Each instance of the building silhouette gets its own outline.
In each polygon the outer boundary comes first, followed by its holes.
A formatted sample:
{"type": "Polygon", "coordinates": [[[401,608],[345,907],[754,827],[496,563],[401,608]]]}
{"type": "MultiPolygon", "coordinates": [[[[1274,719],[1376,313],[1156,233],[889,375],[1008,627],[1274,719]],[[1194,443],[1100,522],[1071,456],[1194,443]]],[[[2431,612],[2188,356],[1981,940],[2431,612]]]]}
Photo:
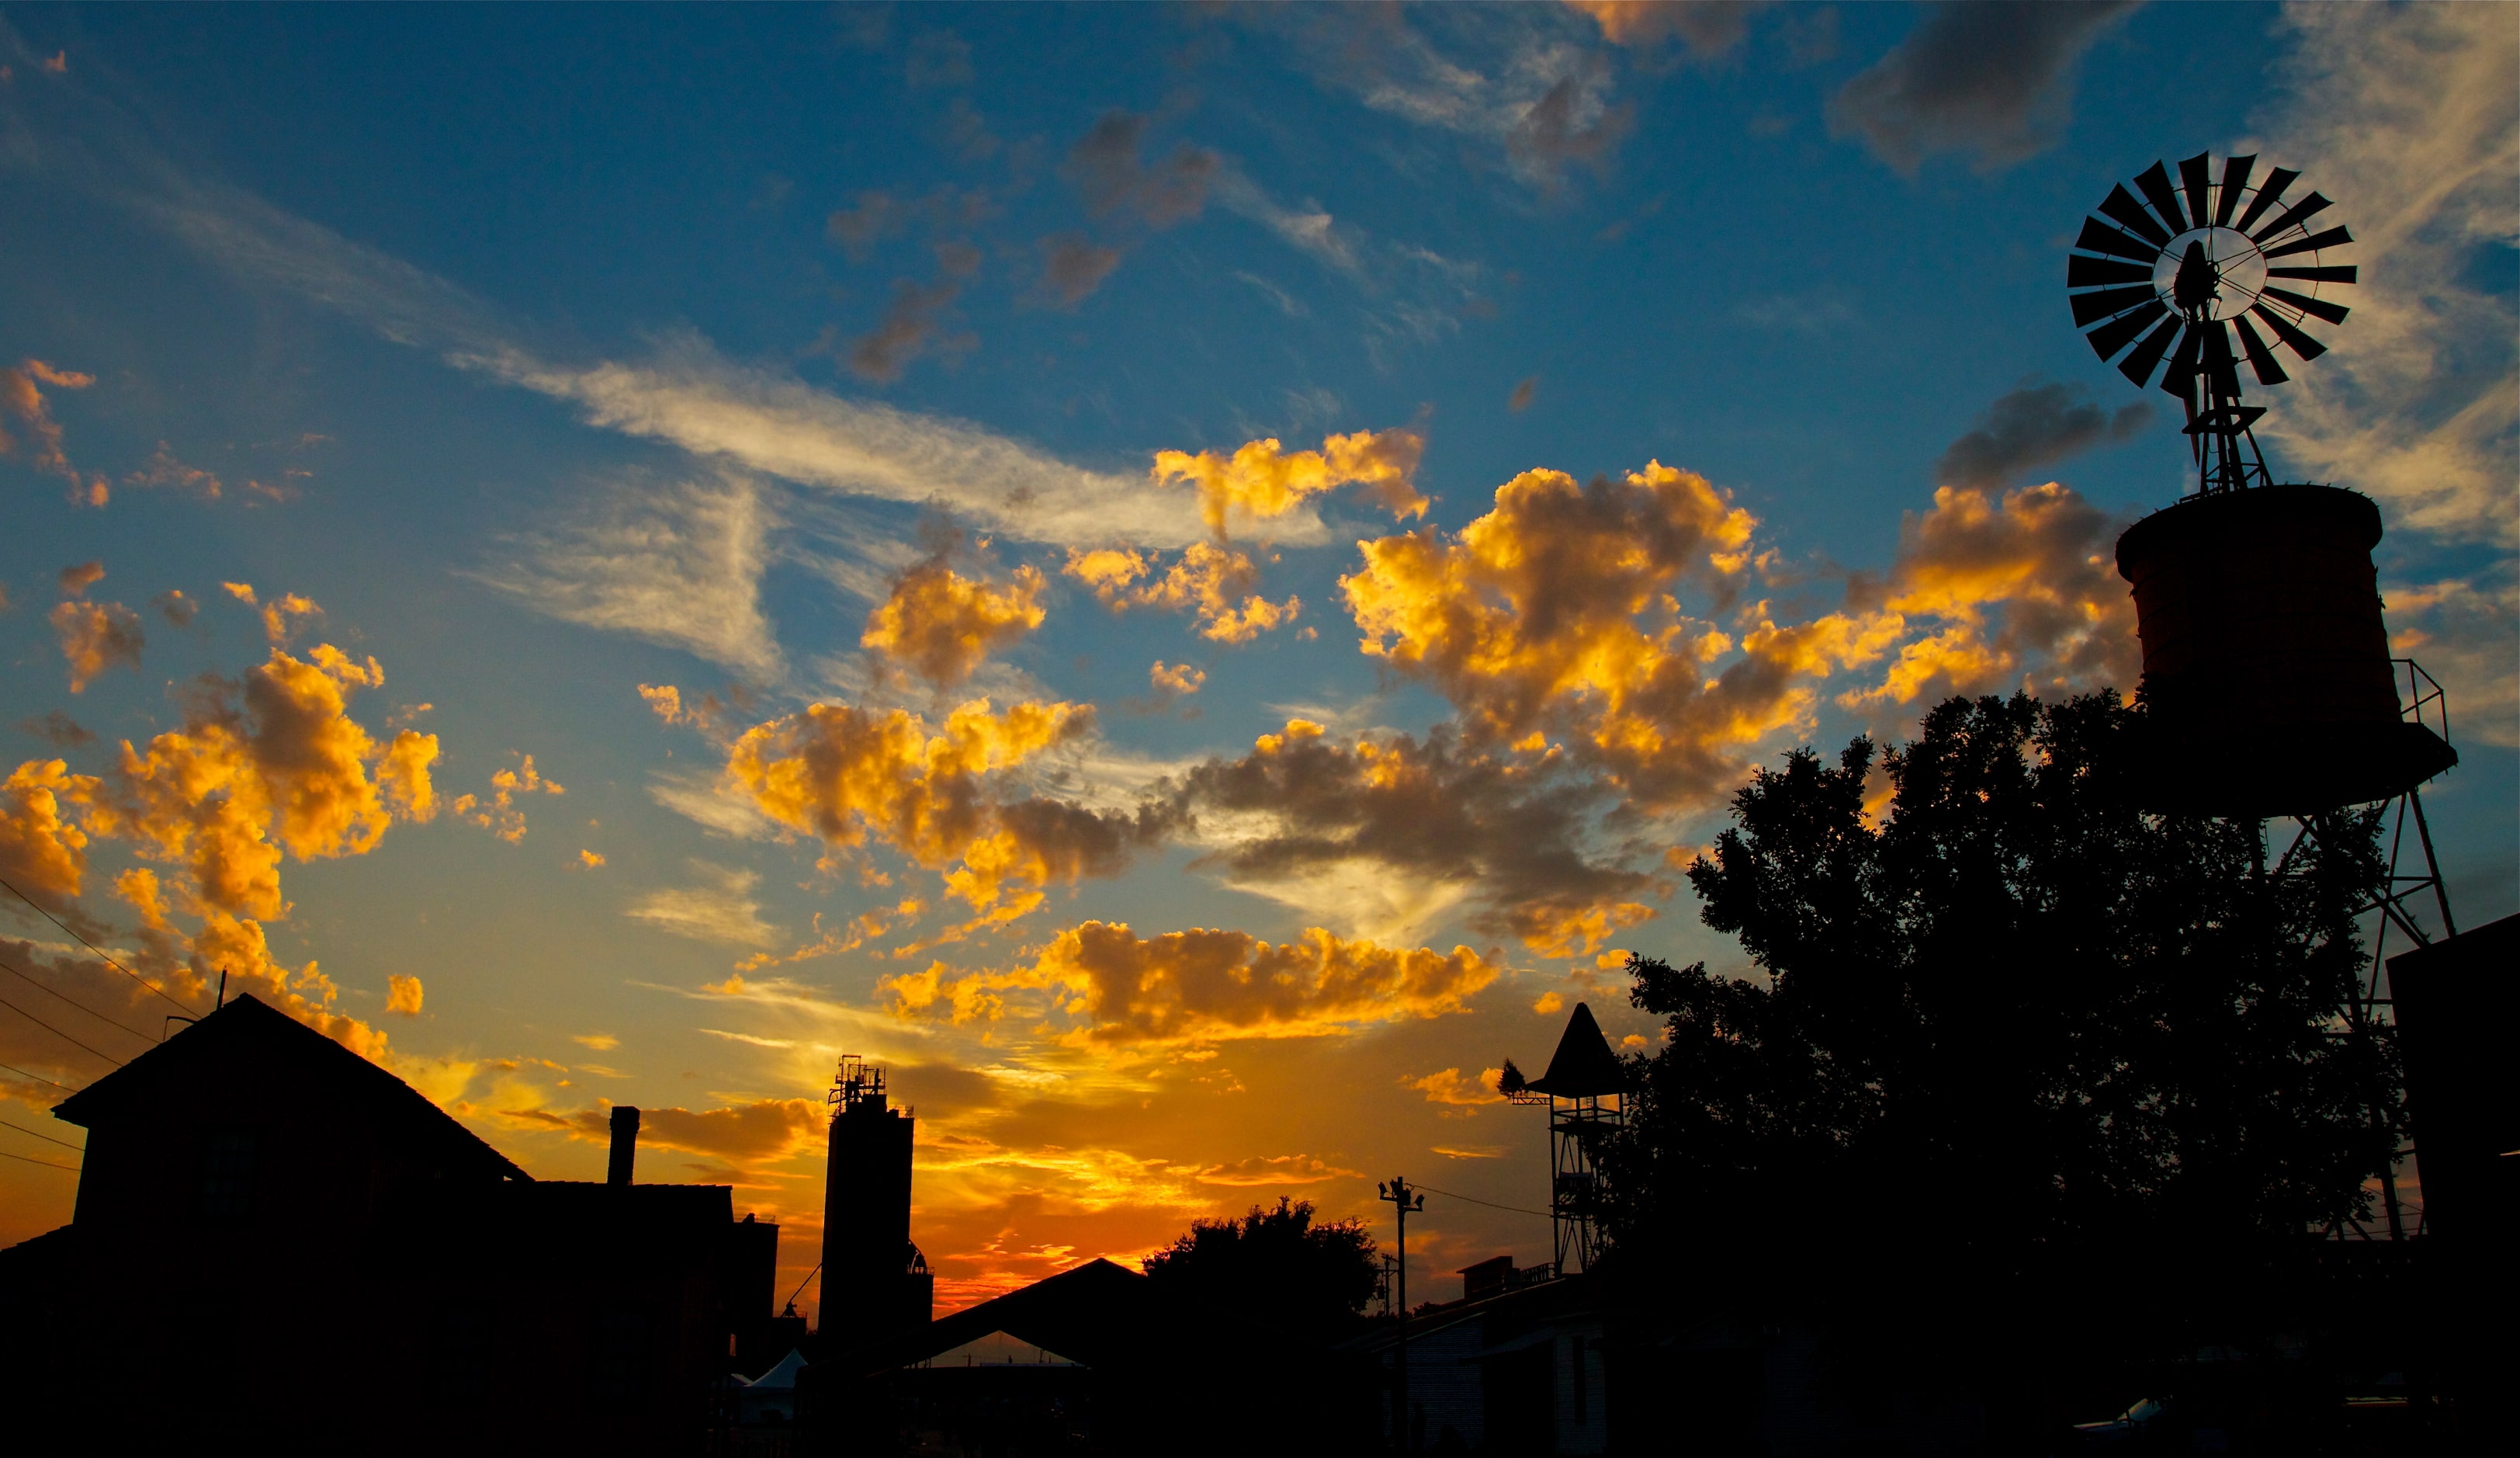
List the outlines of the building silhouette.
{"type": "Polygon", "coordinates": [[[537,1181],[392,1074],[251,996],[239,997],[55,1107],[56,1116],[89,1132],[72,1223],[0,1253],[0,1385],[19,1451],[112,1451],[141,1444],[253,1442],[270,1450],[692,1453],[711,1425],[732,1341],[769,1322],[777,1227],[734,1218],[730,1187],[632,1184],[637,1116],[618,1118],[610,1183],[537,1181]]]}
{"type": "Polygon", "coordinates": [[[910,1233],[915,1118],[912,1111],[889,1104],[883,1071],[853,1055],[843,1058],[827,1101],[831,1110],[826,1192],[820,1327],[870,1338],[927,1323],[932,1313],[933,1278],[910,1233]]]}

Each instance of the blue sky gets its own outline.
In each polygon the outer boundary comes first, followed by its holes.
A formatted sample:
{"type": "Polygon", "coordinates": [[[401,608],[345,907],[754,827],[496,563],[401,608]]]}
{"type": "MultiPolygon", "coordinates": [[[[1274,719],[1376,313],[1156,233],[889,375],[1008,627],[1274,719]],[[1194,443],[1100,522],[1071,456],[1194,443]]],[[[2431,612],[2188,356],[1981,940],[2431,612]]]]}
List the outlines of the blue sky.
{"type": "MultiPolygon", "coordinates": [[[[1602,963],[1623,950],[1735,965],[1661,854],[1704,843],[1746,767],[1798,744],[1901,732],[1941,693],[2132,687],[2131,620],[2104,554],[2120,524],[2177,499],[2190,472],[2169,396],[2138,393],[2084,345],[2063,304],[2061,258],[2086,210],[2156,159],[2256,150],[2326,191],[2362,242],[2357,312],[2261,428],[2277,474],[2358,486],[2382,502],[2392,631],[2450,687],[2462,766],[2427,799],[2463,922],[2520,903],[2513,565],[2514,12],[2491,7],[2300,11],[2238,5],[1937,10],[1888,6],[1633,8],[0,9],[0,353],[22,392],[1,395],[6,760],[64,764],[60,805],[132,796],[117,745],[251,720],[256,671],[348,654],[293,692],[348,697],[351,832],[270,822],[285,913],[219,896],[186,856],[99,822],[51,907],[179,983],[240,948],[218,916],[268,935],[257,983],[344,1030],[540,1173],[584,1177],[603,1102],[665,1109],[656,1177],[727,1179],[807,1238],[820,1210],[809,1109],[841,1049],[889,1058],[925,1115],[920,1236],[956,1293],[1157,1243],[1194,1215],[1287,1192],[1356,1214],[1393,1168],[1502,1205],[1540,1204],[1547,1159],[1537,1122],[1476,1099],[1482,1070],[1545,1058],[1568,1002],[1588,998],[1618,1037],[1648,1032],[1602,963]],[[1500,496],[1538,469],[1607,509],[1691,522],[1690,560],[1647,563],[1634,606],[1600,611],[1544,572],[1520,610],[1727,668],[1772,651],[1786,684],[1754,704],[1609,682],[1518,699],[1561,640],[1489,661],[1436,640],[1433,590],[1360,551],[1410,531],[1461,570],[1506,570],[1468,543],[1600,553],[1557,532],[1573,496],[1500,496]],[[939,743],[955,706],[985,695],[999,735],[1016,705],[1067,706],[1064,730],[963,781],[980,818],[930,837],[841,794],[832,822],[737,767],[812,761],[817,703],[939,743]],[[1460,831],[1290,849],[1294,753],[1422,769],[1429,786],[1460,831]],[[1368,439],[1399,472],[1204,524],[1186,477],[1150,478],[1157,452],[1321,451],[1368,439]],[[1147,557],[1142,592],[1196,549],[1241,556],[1232,603],[1300,606],[1238,643],[1188,612],[1099,603],[1079,553],[1147,557]],[[1260,1011],[1200,987],[1177,932],[1316,950],[1369,990],[1260,1011]],[[940,676],[864,645],[871,617],[923,581],[996,623],[940,676]],[[1030,853],[1056,820],[1104,848],[954,901],[992,827],[1030,853]],[[1148,1001],[1126,1018],[1086,928],[1122,925],[1148,1001]],[[386,794],[385,752],[401,733],[435,736],[425,797],[386,794]],[[155,942],[116,875],[154,865],[174,907],[155,942]],[[922,905],[848,951],[791,955],[904,898],[922,905]],[[1161,826],[1140,815],[1206,766],[1214,783],[1161,826]],[[641,685],[724,707],[666,723],[641,685]],[[1973,476],[1951,448],[1976,431],[2002,448],[1973,476]],[[1614,729],[1655,736],[1643,760],[1598,749],[1614,729]],[[1513,922],[1541,901],[1592,932],[1513,922]],[[1281,801],[1217,789],[1238,765],[1281,801]]],[[[1443,1268],[1546,1243],[1529,1218],[1456,1203],[1426,1226],[1443,1268]]],[[[59,1176],[9,1169],[9,1239],[67,1218],[59,1176]]],[[[103,1065],[12,1027],[5,1063],[73,1084],[103,1065]]],[[[0,931],[81,977],[57,929],[22,915],[0,931]]]]}

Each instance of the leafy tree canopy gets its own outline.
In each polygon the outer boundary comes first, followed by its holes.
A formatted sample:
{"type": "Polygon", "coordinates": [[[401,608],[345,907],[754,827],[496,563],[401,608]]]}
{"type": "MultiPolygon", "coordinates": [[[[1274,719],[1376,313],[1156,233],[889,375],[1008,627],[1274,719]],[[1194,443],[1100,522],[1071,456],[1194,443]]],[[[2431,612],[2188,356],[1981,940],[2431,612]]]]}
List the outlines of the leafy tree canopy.
{"type": "Polygon", "coordinates": [[[1243,1217],[1194,1221],[1190,1231],[1141,1263],[1158,1289],[1211,1308],[1239,1311],[1292,1336],[1328,1340],[1354,1327],[1378,1288],[1380,1265],[1376,1245],[1362,1221],[1353,1218],[1316,1224],[1314,1204],[1282,1197],[1273,1209],[1254,1206],[1243,1217]]]}
{"type": "Polygon", "coordinates": [[[2143,813],[2133,802],[2140,716],[2108,692],[2062,702],[1951,700],[1925,717],[1917,741],[1877,757],[1890,797],[1876,819],[1866,809],[1876,748],[1858,738],[1829,766],[1807,748],[1758,775],[1733,799],[1732,827],[1688,870],[1708,926],[1737,935],[1764,980],[1725,979],[1642,958],[1631,961],[1634,1004],[1666,1020],[1667,1039],[1637,1071],[1630,1134],[1604,1157],[1616,1194],[1611,1233],[1618,1246],[1676,1250],[1699,1236],[1791,1245],[1811,1275],[1879,1264],[1886,1248],[1976,1257],[1990,1274],[2047,1251],[2245,1247],[2364,1212],[2362,1182],[2388,1160],[2396,1134],[2369,1111],[2376,1090],[2392,1086],[2383,1037],[2344,1031],[2362,957],[2351,910],[2380,875],[2376,812],[2331,815],[2289,859],[2270,867],[2256,823],[2143,813]]]}

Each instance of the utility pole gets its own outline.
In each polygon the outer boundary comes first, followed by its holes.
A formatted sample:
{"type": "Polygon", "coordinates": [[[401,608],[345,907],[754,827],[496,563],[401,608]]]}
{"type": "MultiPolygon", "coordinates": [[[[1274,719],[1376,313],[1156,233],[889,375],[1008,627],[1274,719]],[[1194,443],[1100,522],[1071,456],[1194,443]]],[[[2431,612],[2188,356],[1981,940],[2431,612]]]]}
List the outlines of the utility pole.
{"type": "Polygon", "coordinates": [[[1396,1275],[1401,1326],[1397,1349],[1396,1419],[1402,1452],[1415,1452],[1415,1429],[1408,1397],[1408,1333],[1409,1308],[1406,1299],[1406,1215],[1415,1210],[1423,1210],[1423,1195],[1410,1189],[1405,1177],[1395,1176],[1391,1181],[1378,1185],[1378,1199],[1396,1206],[1398,1254],[1396,1275]]]}

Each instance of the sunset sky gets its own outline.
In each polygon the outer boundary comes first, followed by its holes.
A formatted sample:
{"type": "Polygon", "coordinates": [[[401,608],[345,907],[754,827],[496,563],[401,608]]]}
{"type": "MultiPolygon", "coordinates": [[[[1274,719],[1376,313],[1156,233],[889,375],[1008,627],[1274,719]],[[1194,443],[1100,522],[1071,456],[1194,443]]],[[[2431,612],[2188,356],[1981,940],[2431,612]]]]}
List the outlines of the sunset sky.
{"type": "MultiPolygon", "coordinates": [[[[2335,480],[2381,502],[2380,578],[2395,641],[2447,685],[2460,765],[2425,798],[2463,925],[2520,910],[2520,11],[2509,7],[1523,7],[0,9],[0,873],[71,931],[0,894],[0,1120],[76,1141],[50,1104],[149,1045],[172,1007],[89,954],[75,932],[199,1011],[220,973],[392,1069],[539,1177],[602,1178],[607,1106],[644,1108],[643,1178],[736,1184],[736,1206],[783,1221],[788,1285],[818,1253],[823,1093],[842,1051],[880,1061],[920,1118],[915,1226],[946,1309],[1100,1254],[1130,1261],[1198,1218],[1291,1195],[1390,1230],[1373,1182],[1399,1172],[1437,1191],[1412,1228],[1414,1296],[1489,1254],[1548,1259],[1545,1120],[1487,1090],[1504,1057],[1536,1073],[1579,999],[1630,1049],[1652,1033],[1618,973],[1629,951],[1738,970],[1679,875],[1751,767],[1800,744],[1900,734],[1949,693],[2134,689],[2138,649],[2114,536],[2193,478],[2172,397],[2138,391],[2086,346],[2063,302],[2064,251],[2108,189],[2163,157],[2255,152],[2334,199],[2362,276],[2329,354],[2255,399],[2277,478],[2335,480]]],[[[74,1152],[0,1127],[0,1245],[68,1220],[74,1152]]]]}

